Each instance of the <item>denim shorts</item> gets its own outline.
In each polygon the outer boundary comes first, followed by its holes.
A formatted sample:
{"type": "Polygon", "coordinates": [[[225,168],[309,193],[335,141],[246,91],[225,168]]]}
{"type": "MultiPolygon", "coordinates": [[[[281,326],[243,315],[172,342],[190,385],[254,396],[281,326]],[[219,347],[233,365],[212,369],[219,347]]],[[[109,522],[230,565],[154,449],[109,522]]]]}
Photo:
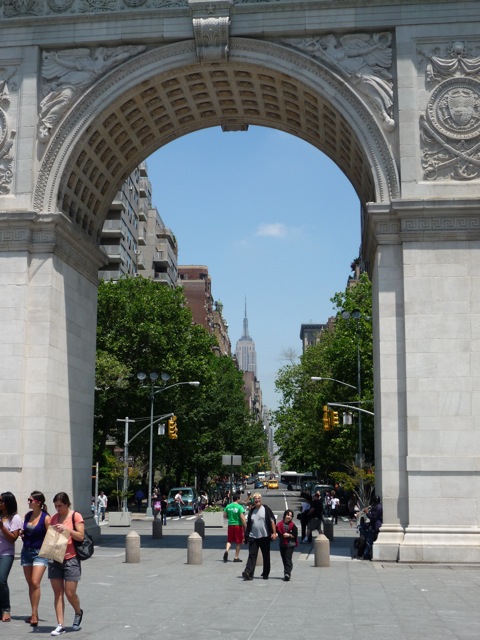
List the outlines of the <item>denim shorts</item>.
{"type": "Polygon", "coordinates": [[[38,556],[39,549],[35,549],[23,546],[21,553],[21,566],[41,566],[48,567],[48,559],[38,556]]]}
{"type": "Polygon", "coordinates": [[[61,579],[67,581],[73,581],[77,582],[80,581],[81,575],[81,563],[76,556],[66,560],[62,563],[50,560],[48,564],[48,579],[61,579]]]}

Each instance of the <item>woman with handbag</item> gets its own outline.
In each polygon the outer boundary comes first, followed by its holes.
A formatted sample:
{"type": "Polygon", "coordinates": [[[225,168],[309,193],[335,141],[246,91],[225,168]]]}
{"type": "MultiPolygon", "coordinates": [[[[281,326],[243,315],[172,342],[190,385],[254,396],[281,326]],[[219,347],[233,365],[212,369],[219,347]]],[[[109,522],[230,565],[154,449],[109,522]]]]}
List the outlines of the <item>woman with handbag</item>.
{"type": "Polygon", "coordinates": [[[64,621],[65,597],[73,608],[75,613],[72,630],[77,631],[81,628],[83,613],[77,593],[77,584],[81,577],[81,564],[77,556],[74,541],[82,542],[84,538],[84,522],[81,514],[70,509],[71,503],[68,495],[64,492],[56,494],[53,501],[56,512],[51,518],[50,527],[59,533],[68,533],[69,537],[63,562],[49,560],[48,574],[54,593],[54,602],[57,621],[57,627],[51,632],[51,636],[58,636],[65,633],[64,621]]]}
{"type": "Polygon", "coordinates": [[[46,531],[50,523],[50,517],[46,510],[44,493],[38,491],[32,491],[28,501],[31,510],[25,516],[23,526],[23,546],[21,554],[21,563],[28,586],[31,605],[31,616],[24,621],[34,627],[38,627],[38,609],[40,598],[40,584],[48,564],[48,560],[38,555],[46,534],[46,531]]]}
{"type": "Polygon", "coordinates": [[[291,574],[293,567],[293,553],[296,546],[298,546],[298,530],[293,521],[293,511],[287,509],[284,513],[282,521],[277,524],[277,532],[279,540],[279,547],[284,569],[284,580],[288,582],[291,578],[291,574]]]}
{"type": "Polygon", "coordinates": [[[17,503],[14,495],[10,492],[5,492],[0,494],[0,613],[2,622],[10,622],[11,618],[10,611],[10,594],[8,584],[8,578],[14,559],[14,545],[22,529],[22,519],[17,513],[17,503]]]}

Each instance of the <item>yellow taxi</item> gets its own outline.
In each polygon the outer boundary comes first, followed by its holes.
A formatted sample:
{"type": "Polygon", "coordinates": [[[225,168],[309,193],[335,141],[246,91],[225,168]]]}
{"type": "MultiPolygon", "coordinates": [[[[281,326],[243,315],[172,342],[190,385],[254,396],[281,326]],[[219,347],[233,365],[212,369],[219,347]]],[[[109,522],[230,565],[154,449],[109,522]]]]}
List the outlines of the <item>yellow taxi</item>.
{"type": "Polygon", "coordinates": [[[279,484],[277,479],[270,479],[268,482],[268,489],[277,489],[279,488],[279,484]]]}

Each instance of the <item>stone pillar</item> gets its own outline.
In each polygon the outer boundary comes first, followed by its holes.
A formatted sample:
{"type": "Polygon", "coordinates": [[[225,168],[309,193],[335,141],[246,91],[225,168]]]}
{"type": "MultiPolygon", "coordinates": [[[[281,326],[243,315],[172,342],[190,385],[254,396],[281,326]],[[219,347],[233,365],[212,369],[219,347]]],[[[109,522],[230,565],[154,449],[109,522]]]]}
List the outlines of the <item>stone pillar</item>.
{"type": "Polygon", "coordinates": [[[99,250],[61,214],[42,216],[32,213],[11,213],[0,217],[0,323],[2,327],[0,378],[0,407],[2,427],[2,445],[0,455],[0,483],[16,495],[19,506],[24,506],[29,493],[35,488],[44,491],[49,506],[56,492],[66,490],[76,510],[90,514],[92,461],[97,272],[102,260],[99,250]]]}

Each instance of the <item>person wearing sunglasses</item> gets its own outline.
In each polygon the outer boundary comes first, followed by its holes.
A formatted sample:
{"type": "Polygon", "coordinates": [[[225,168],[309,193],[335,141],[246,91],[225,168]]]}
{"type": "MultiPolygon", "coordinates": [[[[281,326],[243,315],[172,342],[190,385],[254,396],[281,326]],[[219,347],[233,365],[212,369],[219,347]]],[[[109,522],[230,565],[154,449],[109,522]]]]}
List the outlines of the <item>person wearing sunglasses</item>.
{"type": "Polygon", "coordinates": [[[253,506],[249,512],[243,545],[248,541],[249,547],[249,555],[246,567],[242,574],[243,580],[253,580],[259,548],[261,550],[263,558],[263,567],[262,578],[266,580],[269,578],[270,568],[270,543],[277,538],[275,517],[271,509],[266,505],[262,504],[262,496],[258,493],[253,494],[253,506]]]}
{"type": "Polygon", "coordinates": [[[38,610],[41,592],[40,589],[40,584],[48,564],[48,560],[38,555],[45,537],[47,529],[50,523],[50,517],[46,510],[44,493],[38,491],[33,491],[28,499],[30,510],[25,516],[23,526],[23,546],[21,554],[21,563],[28,586],[31,606],[31,615],[24,621],[34,627],[38,626],[38,610]]]}
{"type": "Polygon", "coordinates": [[[11,618],[10,609],[10,594],[8,584],[8,578],[14,559],[14,545],[22,529],[22,519],[17,513],[17,502],[15,496],[10,492],[5,492],[0,494],[0,613],[2,622],[10,622],[11,618]]]}

